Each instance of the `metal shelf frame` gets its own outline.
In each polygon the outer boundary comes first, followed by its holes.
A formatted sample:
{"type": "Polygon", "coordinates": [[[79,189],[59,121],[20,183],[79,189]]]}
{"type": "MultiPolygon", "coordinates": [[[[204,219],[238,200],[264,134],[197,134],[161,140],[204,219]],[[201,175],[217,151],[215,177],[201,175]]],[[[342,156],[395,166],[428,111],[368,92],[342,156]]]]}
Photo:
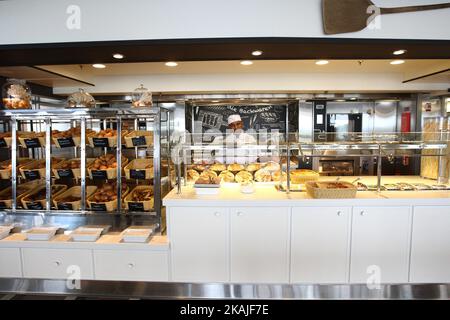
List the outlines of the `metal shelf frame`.
{"type": "MultiPolygon", "coordinates": [[[[167,152],[167,157],[170,157],[171,139],[171,111],[166,109],[157,107],[151,108],[137,108],[125,107],[123,108],[95,108],[89,109],[83,108],[19,110],[0,110],[0,119],[10,124],[12,141],[11,146],[11,169],[12,205],[11,209],[5,209],[0,211],[4,215],[75,216],[149,216],[157,217],[158,227],[162,226],[162,201],[161,152],[162,146],[167,152]],[[134,120],[134,129],[138,129],[139,120],[151,124],[153,135],[153,149],[151,153],[153,157],[153,170],[154,210],[150,212],[126,212],[122,207],[122,122],[134,120]],[[87,141],[86,132],[88,124],[92,120],[103,121],[103,125],[115,123],[117,127],[117,144],[116,148],[117,170],[117,208],[116,212],[91,211],[86,209],[86,145],[87,141]],[[81,177],[80,181],[81,191],[81,209],[77,211],[53,210],[51,196],[52,174],[51,164],[52,146],[52,124],[59,122],[69,122],[72,128],[74,123],[79,122],[81,133],[79,151],[81,177]],[[45,141],[44,154],[46,161],[45,173],[46,201],[44,210],[19,210],[16,205],[18,180],[17,163],[18,150],[17,133],[22,123],[27,123],[31,126],[36,123],[43,123],[45,130],[45,141]],[[162,145],[162,123],[166,122],[164,134],[166,138],[162,145]]],[[[167,163],[170,188],[170,158],[167,163]]],[[[135,155],[137,159],[140,147],[135,147],[135,155]]]]}

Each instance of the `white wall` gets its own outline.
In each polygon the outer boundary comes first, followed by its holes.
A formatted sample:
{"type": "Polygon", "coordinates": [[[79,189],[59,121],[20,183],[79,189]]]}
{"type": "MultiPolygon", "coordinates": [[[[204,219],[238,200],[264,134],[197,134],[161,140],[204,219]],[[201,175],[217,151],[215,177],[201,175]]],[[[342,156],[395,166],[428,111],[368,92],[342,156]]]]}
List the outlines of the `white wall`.
{"type": "MultiPolygon", "coordinates": [[[[196,38],[235,37],[326,37],[323,33],[320,0],[113,0],[8,0],[0,2],[0,44],[63,42],[114,40],[196,38]],[[69,16],[66,12],[68,5],[78,5],[81,10],[81,28],[77,30],[69,30],[66,26],[66,21],[69,16]]],[[[361,32],[340,35],[336,37],[357,38],[430,39],[450,40],[450,9],[433,11],[382,16],[380,30],[365,30],[361,32]]],[[[377,5],[392,6],[426,4],[447,2],[442,0],[373,0],[377,5]]]]}

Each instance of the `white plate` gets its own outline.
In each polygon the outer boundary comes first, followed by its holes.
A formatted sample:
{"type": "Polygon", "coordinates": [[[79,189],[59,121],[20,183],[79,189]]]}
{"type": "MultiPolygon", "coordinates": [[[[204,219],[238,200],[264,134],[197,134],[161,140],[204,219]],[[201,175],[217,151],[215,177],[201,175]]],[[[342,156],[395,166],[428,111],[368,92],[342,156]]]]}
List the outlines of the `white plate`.
{"type": "Polygon", "coordinates": [[[215,195],[219,194],[220,190],[220,188],[194,188],[197,195],[215,195]]]}
{"type": "Polygon", "coordinates": [[[37,228],[33,228],[25,232],[26,238],[27,240],[34,241],[47,241],[54,237],[58,229],[57,227],[41,227],[37,228]]]}
{"type": "Polygon", "coordinates": [[[12,228],[10,227],[0,226],[0,240],[5,238],[9,235],[12,228]]]}
{"type": "Polygon", "coordinates": [[[88,228],[80,227],[72,232],[71,235],[72,240],[78,242],[94,242],[98,240],[103,230],[102,228],[88,228]]]}
{"type": "Polygon", "coordinates": [[[152,229],[139,228],[133,229],[135,228],[128,228],[122,232],[122,241],[128,243],[126,242],[137,243],[142,243],[147,242],[148,239],[151,235],[153,231],[152,229]]]}

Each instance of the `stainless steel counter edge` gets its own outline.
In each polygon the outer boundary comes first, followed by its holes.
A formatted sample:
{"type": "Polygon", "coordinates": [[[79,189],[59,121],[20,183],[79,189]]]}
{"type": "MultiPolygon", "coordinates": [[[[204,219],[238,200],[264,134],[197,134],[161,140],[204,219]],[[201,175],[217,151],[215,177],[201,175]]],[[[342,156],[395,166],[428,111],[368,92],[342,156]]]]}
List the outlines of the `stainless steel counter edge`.
{"type": "Polygon", "coordinates": [[[307,284],[286,285],[276,284],[227,284],[211,283],[199,284],[189,283],[102,281],[87,280],[81,282],[80,289],[68,289],[67,280],[27,279],[12,279],[0,278],[0,293],[5,293],[43,295],[56,295],[108,297],[122,298],[155,299],[329,299],[335,300],[346,299],[390,299],[394,300],[403,299],[450,299],[450,284],[385,284],[376,289],[370,289],[364,284],[353,284],[329,285],[307,284]]]}

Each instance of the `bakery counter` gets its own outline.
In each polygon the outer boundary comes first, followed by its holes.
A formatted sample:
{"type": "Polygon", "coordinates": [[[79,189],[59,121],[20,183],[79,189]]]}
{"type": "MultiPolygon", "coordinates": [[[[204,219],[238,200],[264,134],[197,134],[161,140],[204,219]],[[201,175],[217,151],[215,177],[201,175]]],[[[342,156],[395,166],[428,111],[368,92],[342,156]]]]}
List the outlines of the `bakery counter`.
{"type": "MultiPolygon", "coordinates": [[[[183,187],[179,195],[175,189],[164,198],[164,204],[167,208],[167,222],[170,245],[172,281],[181,282],[282,283],[366,283],[375,275],[380,283],[445,283],[450,282],[450,204],[450,191],[383,191],[379,193],[371,191],[358,191],[354,199],[313,199],[305,192],[292,192],[288,194],[276,190],[274,186],[259,185],[253,194],[242,194],[238,185],[223,185],[217,195],[197,195],[192,186],[183,187]]],[[[383,183],[433,183],[417,177],[383,177],[383,183]]],[[[376,182],[376,177],[362,178],[361,182],[371,184],[376,182]]],[[[354,177],[342,177],[341,181],[354,181],[354,177]]]]}

